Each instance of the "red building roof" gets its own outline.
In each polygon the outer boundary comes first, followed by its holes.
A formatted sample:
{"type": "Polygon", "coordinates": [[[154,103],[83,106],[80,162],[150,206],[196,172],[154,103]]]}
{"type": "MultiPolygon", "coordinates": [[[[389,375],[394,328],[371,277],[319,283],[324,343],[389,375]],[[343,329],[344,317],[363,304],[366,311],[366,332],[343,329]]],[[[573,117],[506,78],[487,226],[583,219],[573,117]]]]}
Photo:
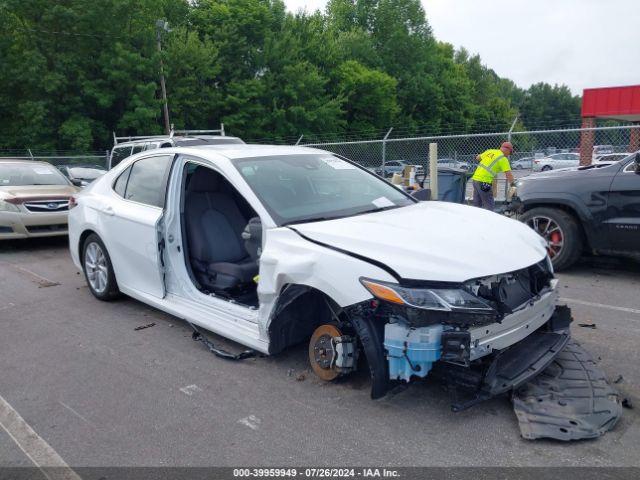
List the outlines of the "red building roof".
{"type": "Polygon", "coordinates": [[[582,111],[582,117],[594,117],[607,118],[630,121],[640,121],[640,85],[628,86],[585,89],[583,92],[582,111]]]}

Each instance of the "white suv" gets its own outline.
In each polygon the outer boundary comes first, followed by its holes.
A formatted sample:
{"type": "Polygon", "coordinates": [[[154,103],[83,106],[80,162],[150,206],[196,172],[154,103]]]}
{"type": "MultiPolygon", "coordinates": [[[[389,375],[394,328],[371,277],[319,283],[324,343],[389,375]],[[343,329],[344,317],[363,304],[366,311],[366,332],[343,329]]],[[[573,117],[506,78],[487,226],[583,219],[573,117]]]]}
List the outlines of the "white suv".
{"type": "Polygon", "coordinates": [[[217,145],[242,144],[246,143],[238,137],[226,136],[223,128],[219,130],[188,130],[176,132],[172,131],[170,135],[128,137],[116,137],[114,133],[114,146],[109,154],[108,165],[109,169],[114,167],[122,161],[132,155],[145,151],[178,146],[217,145]],[[221,133],[214,135],[207,134],[208,132],[221,133]],[[178,137],[173,133],[179,133],[178,137]]]}
{"type": "Polygon", "coordinates": [[[442,376],[449,383],[482,390],[481,399],[516,387],[548,365],[568,341],[568,309],[556,306],[556,285],[544,240],[525,224],[479,208],[442,202],[420,202],[358,165],[325,151],[301,147],[231,145],[162,149],[131,156],[75,197],[69,217],[70,254],[78,268],[83,270],[92,294],[105,301],[123,293],[265,354],[276,354],[295,344],[309,341],[309,360],[314,371],[327,381],[357,370],[360,358],[365,357],[372,377],[372,397],[382,396],[394,381],[408,381],[431,374],[442,376]]]}

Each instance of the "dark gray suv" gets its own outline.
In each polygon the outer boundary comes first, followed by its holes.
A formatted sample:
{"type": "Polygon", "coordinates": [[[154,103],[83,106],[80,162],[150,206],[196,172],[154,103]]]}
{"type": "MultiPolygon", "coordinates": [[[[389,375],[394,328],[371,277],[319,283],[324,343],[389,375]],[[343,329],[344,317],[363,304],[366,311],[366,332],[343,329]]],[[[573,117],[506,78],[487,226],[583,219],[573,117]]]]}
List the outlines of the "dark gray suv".
{"type": "Polygon", "coordinates": [[[640,260],[640,151],[612,164],[597,164],[564,170],[539,173],[518,180],[514,194],[507,210],[516,213],[518,218],[529,225],[547,240],[549,253],[556,270],[564,269],[575,263],[583,252],[632,257],[640,260]]]}

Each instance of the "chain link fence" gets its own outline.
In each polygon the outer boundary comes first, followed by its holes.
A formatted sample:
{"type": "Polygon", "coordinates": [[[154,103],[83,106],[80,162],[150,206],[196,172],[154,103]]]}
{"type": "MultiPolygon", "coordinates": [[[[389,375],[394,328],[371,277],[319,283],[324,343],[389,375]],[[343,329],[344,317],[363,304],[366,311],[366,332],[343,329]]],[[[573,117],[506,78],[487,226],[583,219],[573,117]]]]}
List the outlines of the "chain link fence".
{"type": "Polygon", "coordinates": [[[91,152],[84,154],[71,154],[63,152],[35,152],[20,150],[0,150],[0,160],[25,160],[44,161],[50,163],[55,166],[74,165],[97,166],[107,168],[108,160],[108,151],[102,152],[91,152]]]}
{"type": "MultiPolygon", "coordinates": [[[[383,138],[372,140],[361,140],[321,142],[305,142],[302,136],[298,139],[298,145],[323,149],[345,157],[385,177],[390,177],[395,173],[402,173],[404,165],[415,165],[419,171],[429,172],[429,144],[436,143],[438,147],[438,166],[462,169],[472,175],[477,165],[476,156],[489,148],[498,148],[503,141],[510,140],[516,149],[509,159],[516,178],[543,170],[576,167],[581,163],[590,163],[594,161],[618,161],[627,154],[640,150],[640,124],[631,124],[583,128],[571,128],[550,130],[520,131],[394,138],[390,137],[390,129],[383,138]]],[[[109,151],[78,154],[67,152],[48,152],[27,150],[0,151],[0,159],[5,158],[46,161],[56,166],[67,165],[95,165],[107,167],[109,151]]],[[[497,200],[504,199],[508,188],[503,174],[498,177],[497,200]]],[[[467,198],[472,197],[470,181],[467,190],[467,198]]]]}
{"type": "MultiPolygon", "coordinates": [[[[524,131],[403,138],[338,142],[311,143],[299,142],[301,146],[314,147],[327,150],[350,159],[382,176],[389,177],[396,173],[401,173],[404,165],[415,165],[429,173],[429,143],[438,144],[438,166],[458,168],[467,171],[471,176],[477,165],[476,156],[489,148],[498,148],[503,141],[511,140],[515,149],[510,161],[515,176],[519,177],[535,172],[554,169],[578,167],[582,156],[584,164],[594,161],[616,161],[631,153],[640,149],[640,125],[618,125],[601,127],[553,130],[524,131]]],[[[504,199],[508,188],[504,175],[498,175],[498,200],[504,199]]],[[[471,198],[471,185],[467,186],[467,197],[471,198]]]]}

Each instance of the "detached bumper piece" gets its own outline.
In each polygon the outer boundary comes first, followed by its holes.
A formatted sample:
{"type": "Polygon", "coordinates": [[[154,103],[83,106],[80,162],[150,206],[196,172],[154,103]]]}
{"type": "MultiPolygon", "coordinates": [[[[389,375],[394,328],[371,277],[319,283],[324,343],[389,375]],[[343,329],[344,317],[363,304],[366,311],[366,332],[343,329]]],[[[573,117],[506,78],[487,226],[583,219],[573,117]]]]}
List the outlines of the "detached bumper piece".
{"type": "Polygon", "coordinates": [[[572,339],[565,348],[543,372],[516,390],[513,401],[522,436],[527,439],[550,438],[566,441],[593,438],[603,435],[615,425],[622,414],[621,400],[618,393],[607,381],[604,373],[595,363],[587,352],[572,339]]]}
{"type": "Polygon", "coordinates": [[[489,398],[505,393],[516,388],[542,372],[556,357],[567,344],[570,338],[568,333],[561,333],[539,330],[512,346],[499,352],[490,360],[472,363],[469,367],[441,362],[434,364],[433,372],[445,382],[452,395],[451,409],[456,412],[463,410],[489,398]]]}

